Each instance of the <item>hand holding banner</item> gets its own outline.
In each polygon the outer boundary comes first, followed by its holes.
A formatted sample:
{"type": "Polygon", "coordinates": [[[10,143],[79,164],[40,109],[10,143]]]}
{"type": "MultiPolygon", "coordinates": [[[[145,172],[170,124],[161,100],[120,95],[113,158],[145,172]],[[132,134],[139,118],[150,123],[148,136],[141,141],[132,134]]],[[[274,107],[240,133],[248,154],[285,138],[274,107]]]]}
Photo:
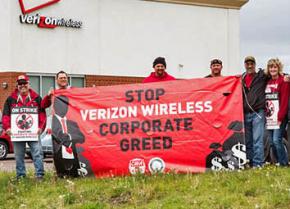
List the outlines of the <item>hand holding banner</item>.
{"type": "Polygon", "coordinates": [[[71,90],[57,90],[53,98],[55,117],[52,130],[54,140],[55,158],[56,167],[61,166],[62,158],[60,147],[62,143],[60,132],[63,132],[57,118],[67,117],[68,132],[71,136],[72,145],[75,156],[73,169],[75,174],[80,169],[86,168],[86,175],[105,176],[134,174],[139,172],[146,173],[167,172],[171,171],[182,172],[203,172],[207,170],[231,170],[243,168],[246,161],[243,122],[243,113],[241,83],[240,78],[233,76],[208,79],[194,79],[155,83],[77,89],[71,90]]]}

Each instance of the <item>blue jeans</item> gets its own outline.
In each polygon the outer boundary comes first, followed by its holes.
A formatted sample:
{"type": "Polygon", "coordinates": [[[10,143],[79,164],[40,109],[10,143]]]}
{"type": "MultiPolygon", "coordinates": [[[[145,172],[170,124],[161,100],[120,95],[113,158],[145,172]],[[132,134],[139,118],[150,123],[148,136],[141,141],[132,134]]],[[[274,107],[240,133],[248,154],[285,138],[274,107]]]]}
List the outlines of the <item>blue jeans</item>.
{"type": "Polygon", "coordinates": [[[264,139],[265,123],[265,119],[264,110],[262,109],[258,111],[256,112],[258,113],[246,113],[245,116],[245,128],[246,148],[247,158],[250,162],[250,166],[262,166],[264,162],[264,139]]]}
{"type": "Polygon", "coordinates": [[[29,146],[31,150],[31,153],[35,169],[35,176],[40,177],[42,177],[44,174],[43,158],[43,154],[41,145],[39,141],[34,141],[32,142],[13,142],[15,158],[16,162],[16,170],[17,178],[26,176],[26,170],[24,161],[25,157],[26,143],[28,143],[29,146]]]}
{"type": "Polygon", "coordinates": [[[280,129],[268,130],[270,145],[277,160],[280,165],[284,166],[288,165],[288,157],[284,148],[283,141],[283,136],[285,132],[286,124],[287,126],[288,119],[284,119],[280,126],[280,129]]]}

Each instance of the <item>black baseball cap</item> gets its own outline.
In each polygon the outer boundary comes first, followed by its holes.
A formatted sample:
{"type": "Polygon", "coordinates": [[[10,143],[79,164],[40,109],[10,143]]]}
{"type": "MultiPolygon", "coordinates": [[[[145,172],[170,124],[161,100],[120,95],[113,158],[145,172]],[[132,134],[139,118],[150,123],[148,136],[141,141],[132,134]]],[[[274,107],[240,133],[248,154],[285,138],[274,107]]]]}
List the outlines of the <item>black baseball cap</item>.
{"type": "Polygon", "coordinates": [[[214,59],[211,61],[211,65],[215,64],[219,64],[222,65],[222,61],[218,59],[214,59]]]}

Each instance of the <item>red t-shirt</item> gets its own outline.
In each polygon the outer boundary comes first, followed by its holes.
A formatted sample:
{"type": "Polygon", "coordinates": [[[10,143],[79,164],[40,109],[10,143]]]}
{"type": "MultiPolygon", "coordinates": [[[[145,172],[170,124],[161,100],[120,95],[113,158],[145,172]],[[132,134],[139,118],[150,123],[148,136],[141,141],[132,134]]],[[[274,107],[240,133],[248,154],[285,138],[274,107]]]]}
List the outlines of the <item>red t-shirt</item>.
{"type": "Polygon", "coordinates": [[[255,73],[249,74],[247,73],[244,80],[245,84],[247,88],[250,88],[252,82],[254,77],[255,73]]]}
{"type": "Polygon", "coordinates": [[[270,79],[267,84],[266,89],[266,93],[279,93],[279,104],[278,121],[281,122],[285,119],[286,116],[288,111],[289,92],[290,88],[289,87],[289,83],[284,81],[284,77],[283,76],[279,76],[278,79],[270,79]]]}
{"type": "Polygon", "coordinates": [[[173,76],[169,75],[166,71],[162,77],[157,77],[155,73],[156,72],[153,72],[149,75],[151,76],[149,76],[143,80],[143,83],[158,82],[165,81],[176,80],[173,76]]]}
{"type": "Polygon", "coordinates": [[[24,104],[26,104],[26,100],[28,95],[20,95],[24,104]]]}

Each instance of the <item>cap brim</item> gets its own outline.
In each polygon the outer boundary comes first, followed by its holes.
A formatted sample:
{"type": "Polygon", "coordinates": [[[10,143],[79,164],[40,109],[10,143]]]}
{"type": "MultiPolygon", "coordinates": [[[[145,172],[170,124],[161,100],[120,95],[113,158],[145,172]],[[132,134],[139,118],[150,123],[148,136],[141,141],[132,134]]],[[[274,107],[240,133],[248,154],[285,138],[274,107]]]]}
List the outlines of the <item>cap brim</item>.
{"type": "Polygon", "coordinates": [[[256,63],[255,60],[249,59],[244,61],[245,63],[250,62],[256,63]]]}

